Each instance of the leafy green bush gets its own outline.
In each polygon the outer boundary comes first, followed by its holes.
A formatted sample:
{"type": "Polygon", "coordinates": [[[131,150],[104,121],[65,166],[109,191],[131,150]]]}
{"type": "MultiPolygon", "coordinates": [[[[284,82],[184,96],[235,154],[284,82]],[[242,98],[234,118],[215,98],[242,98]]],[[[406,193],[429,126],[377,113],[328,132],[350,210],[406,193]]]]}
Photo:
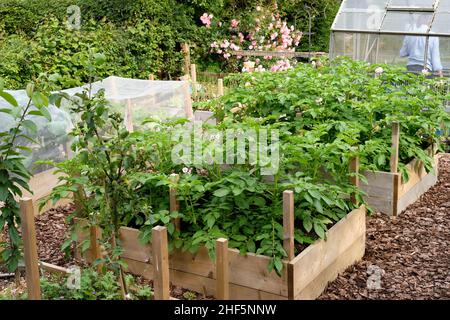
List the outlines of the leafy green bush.
{"type": "MultiPolygon", "coordinates": [[[[49,277],[41,279],[42,298],[48,300],[118,300],[122,299],[120,287],[113,272],[109,271],[104,274],[100,274],[91,268],[81,269],[80,289],[69,288],[67,285],[68,277],[61,274],[51,274],[49,277]]],[[[129,289],[129,298],[135,300],[149,300],[153,295],[152,291],[150,287],[136,284],[133,276],[127,274],[126,278],[127,286],[129,289]]]]}
{"type": "Polygon", "coordinates": [[[240,85],[221,98],[210,103],[210,107],[216,110],[216,114],[220,119],[232,115],[238,122],[241,117],[274,117],[273,122],[283,122],[292,124],[291,132],[295,135],[304,135],[308,132],[315,131],[318,141],[326,143],[337,141],[359,148],[362,168],[374,170],[389,171],[389,163],[391,148],[391,125],[395,120],[401,124],[400,147],[400,169],[407,180],[405,165],[415,157],[424,162],[428,171],[432,168],[431,159],[423,149],[434,143],[440,144],[439,132],[442,126],[448,130],[450,123],[450,116],[443,108],[444,101],[450,99],[445,90],[446,82],[439,79],[426,79],[425,76],[406,73],[402,68],[385,65],[370,65],[364,62],[356,62],[349,59],[340,59],[317,68],[312,65],[301,65],[296,69],[278,74],[268,73],[243,74],[234,76],[234,81],[240,81],[240,85]],[[376,69],[385,71],[377,75],[376,69]]]}
{"type": "MultiPolygon", "coordinates": [[[[108,65],[99,75],[115,75],[146,79],[150,73],[156,74],[159,78],[172,79],[182,74],[181,42],[193,43],[192,60],[200,64],[202,69],[221,69],[221,62],[217,56],[209,55],[209,44],[223,36],[209,34],[201,26],[200,16],[205,12],[211,12],[226,23],[236,16],[245,21],[257,5],[269,4],[274,1],[241,0],[216,0],[212,1],[198,0],[181,1],[177,0],[141,0],[137,1],[107,0],[4,0],[0,4],[0,76],[4,78],[9,89],[24,88],[29,79],[38,79],[42,73],[50,75],[55,72],[60,73],[59,85],[64,88],[86,82],[85,74],[80,69],[79,60],[83,58],[83,51],[87,47],[95,48],[109,57],[108,65]],[[81,8],[82,30],[78,32],[68,30],[64,27],[68,17],[67,8],[71,5],[77,5],[81,8]]],[[[329,27],[337,5],[334,0],[320,1],[307,0],[314,15],[313,22],[313,49],[326,50],[328,45],[329,27]]],[[[304,10],[300,0],[292,1],[283,0],[278,3],[284,18],[302,31],[306,31],[304,10]]],[[[305,50],[306,41],[302,40],[301,45],[305,50]]]]}

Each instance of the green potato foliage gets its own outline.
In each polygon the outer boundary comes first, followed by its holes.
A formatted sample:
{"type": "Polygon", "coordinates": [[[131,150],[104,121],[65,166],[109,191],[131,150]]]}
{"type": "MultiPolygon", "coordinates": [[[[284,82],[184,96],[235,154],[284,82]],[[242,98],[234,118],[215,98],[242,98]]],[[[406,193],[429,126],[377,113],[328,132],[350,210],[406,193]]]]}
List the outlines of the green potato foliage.
{"type": "MultiPolygon", "coordinates": [[[[230,247],[239,249],[242,254],[249,252],[266,255],[272,258],[268,270],[282,273],[282,260],[286,255],[283,245],[282,191],[290,189],[295,191],[296,217],[296,229],[295,240],[298,245],[311,243],[318,238],[324,238],[329,227],[343,217],[355,207],[348,199],[349,194],[356,194],[361,199],[358,189],[349,184],[348,161],[355,154],[350,148],[336,152],[325,160],[331,173],[326,174],[315,167],[317,160],[313,155],[303,155],[302,148],[306,153],[315,146],[309,147],[309,138],[294,140],[286,127],[270,123],[271,119],[243,119],[242,124],[227,120],[214,128],[223,131],[227,129],[244,130],[277,130],[281,131],[280,144],[280,170],[272,177],[263,176],[260,168],[254,163],[246,162],[226,168],[218,164],[201,163],[188,166],[174,162],[171,152],[179,142],[176,133],[187,120],[167,122],[146,121],[139,130],[129,133],[125,131],[122,120],[119,116],[110,114],[108,106],[101,93],[91,98],[86,94],[80,95],[81,101],[74,111],[80,114],[82,120],[73,132],[78,141],[74,146],[77,156],[71,160],[56,165],[60,172],[66,173],[62,184],[54,189],[51,198],[55,201],[68,196],[70,192],[85,193],[81,212],[76,212],[80,216],[87,217],[91,224],[102,226],[107,240],[116,233],[120,226],[131,226],[141,229],[140,238],[144,244],[151,239],[152,228],[157,225],[165,225],[168,229],[170,250],[178,249],[195,253],[202,245],[207,248],[212,259],[215,255],[215,240],[220,237],[228,237],[230,247]],[[169,212],[169,188],[176,188],[180,209],[176,212],[169,212]],[[174,221],[178,217],[181,221],[181,231],[175,228],[174,221]],[[179,175],[178,182],[172,177],[174,173],[179,175]],[[331,182],[326,176],[334,177],[331,182]]],[[[116,249],[108,247],[108,240],[104,244],[111,254],[101,263],[119,263],[120,243],[116,249]]],[[[202,141],[205,150],[210,147],[208,139],[202,141]]],[[[324,151],[333,149],[332,145],[323,144],[324,151]]],[[[89,242],[79,244],[86,250],[89,246],[89,242]]],[[[66,242],[67,248],[76,236],[66,242]]],[[[204,130],[213,130],[205,124],[204,130]]]]}
{"type": "Polygon", "coordinates": [[[372,65],[343,58],[330,62],[319,62],[325,65],[319,68],[306,64],[286,72],[276,73],[259,73],[236,75],[227,80],[240,83],[220,99],[214,100],[207,107],[214,110],[218,118],[232,117],[238,122],[243,116],[262,117],[273,117],[273,123],[279,122],[291,124],[290,132],[295,136],[307,135],[316,137],[318,143],[335,143],[338,149],[345,144],[358,148],[362,169],[389,171],[389,162],[391,150],[391,126],[393,122],[399,122],[401,127],[400,144],[400,164],[399,169],[404,179],[408,180],[405,165],[415,157],[423,161],[427,170],[431,170],[432,160],[423,149],[435,144],[442,148],[442,137],[449,134],[450,115],[445,111],[444,103],[450,99],[447,89],[449,84],[447,79],[428,79],[424,76],[407,73],[402,68],[385,65],[372,65]],[[378,76],[374,70],[381,67],[384,72],[378,76]]]}

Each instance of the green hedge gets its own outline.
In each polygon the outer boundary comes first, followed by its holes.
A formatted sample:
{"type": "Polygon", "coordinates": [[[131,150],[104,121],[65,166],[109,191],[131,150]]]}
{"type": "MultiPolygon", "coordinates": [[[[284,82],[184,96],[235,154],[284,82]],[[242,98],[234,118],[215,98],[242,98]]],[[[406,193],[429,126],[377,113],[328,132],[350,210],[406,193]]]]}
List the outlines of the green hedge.
{"type": "MultiPolygon", "coordinates": [[[[212,13],[225,22],[236,17],[243,18],[258,5],[268,5],[273,1],[241,0],[51,0],[2,0],[0,4],[0,77],[4,78],[9,88],[23,88],[28,81],[47,75],[60,74],[55,86],[65,88],[87,82],[87,73],[82,68],[82,63],[87,55],[87,47],[106,54],[108,63],[98,76],[116,75],[137,78],[146,78],[151,72],[164,79],[172,79],[181,75],[182,67],[181,43],[188,41],[194,45],[192,60],[200,64],[201,69],[221,69],[218,57],[209,54],[209,45],[214,39],[207,35],[199,19],[204,12],[212,13]],[[81,8],[82,18],[82,28],[78,31],[69,30],[64,26],[67,15],[67,8],[71,5],[77,5],[81,8]]],[[[307,15],[303,7],[306,2],[313,14],[313,50],[327,50],[329,34],[329,27],[341,0],[279,0],[279,7],[284,16],[302,30],[307,31],[308,27],[307,15]]],[[[303,50],[309,49],[306,37],[303,41],[303,50]]]]}

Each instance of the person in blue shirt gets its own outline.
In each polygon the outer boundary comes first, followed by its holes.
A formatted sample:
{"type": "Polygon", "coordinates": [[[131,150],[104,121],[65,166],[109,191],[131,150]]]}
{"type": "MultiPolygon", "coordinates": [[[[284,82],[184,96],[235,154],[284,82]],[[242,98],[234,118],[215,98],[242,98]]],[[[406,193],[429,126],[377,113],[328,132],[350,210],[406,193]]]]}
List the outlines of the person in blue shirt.
{"type": "MultiPolygon", "coordinates": [[[[400,51],[400,57],[408,57],[407,69],[411,72],[421,72],[424,70],[437,74],[441,77],[443,77],[443,66],[441,62],[439,43],[439,37],[429,37],[427,61],[425,65],[425,54],[427,43],[427,37],[423,36],[406,36],[402,47],[400,51]]],[[[413,32],[422,33],[427,33],[429,27],[428,24],[428,16],[422,16],[419,20],[419,24],[413,28],[413,32]]]]}

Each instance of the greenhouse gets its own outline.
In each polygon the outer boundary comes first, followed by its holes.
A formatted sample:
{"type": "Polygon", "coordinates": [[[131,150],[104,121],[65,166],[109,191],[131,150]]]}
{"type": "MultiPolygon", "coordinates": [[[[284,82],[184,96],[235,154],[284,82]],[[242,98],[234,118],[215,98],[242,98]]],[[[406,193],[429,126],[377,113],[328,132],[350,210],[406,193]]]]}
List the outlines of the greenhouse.
{"type": "Polygon", "coordinates": [[[373,63],[384,63],[404,66],[410,71],[416,72],[426,69],[437,74],[448,74],[450,69],[450,0],[344,0],[331,28],[330,57],[345,56],[373,63]]]}

